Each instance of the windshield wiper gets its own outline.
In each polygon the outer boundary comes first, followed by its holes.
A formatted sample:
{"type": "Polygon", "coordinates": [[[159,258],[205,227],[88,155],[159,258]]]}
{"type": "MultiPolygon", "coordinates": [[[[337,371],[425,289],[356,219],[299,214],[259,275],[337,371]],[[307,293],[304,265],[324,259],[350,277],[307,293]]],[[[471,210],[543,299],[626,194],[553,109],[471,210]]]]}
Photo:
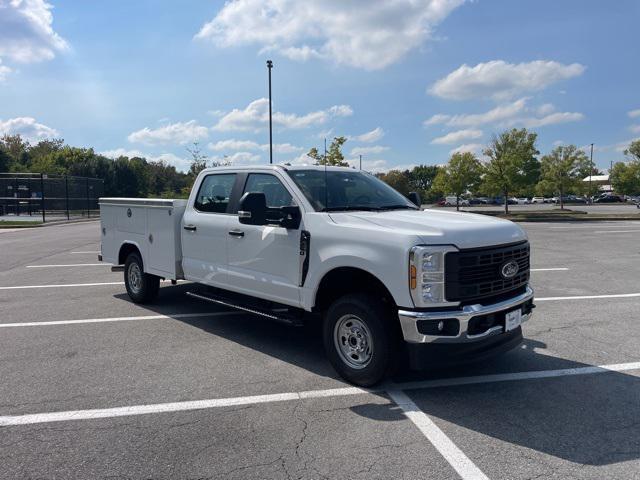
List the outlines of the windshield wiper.
{"type": "Polygon", "coordinates": [[[353,206],[345,206],[327,207],[322,209],[321,211],[324,212],[351,211],[379,211],[380,209],[379,207],[363,206],[351,205],[353,206]]]}
{"type": "Polygon", "coordinates": [[[418,207],[407,205],[402,205],[398,204],[400,205],[386,205],[378,207],[379,210],[386,210],[403,209],[407,209],[416,210],[419,208],[418,207]]]}

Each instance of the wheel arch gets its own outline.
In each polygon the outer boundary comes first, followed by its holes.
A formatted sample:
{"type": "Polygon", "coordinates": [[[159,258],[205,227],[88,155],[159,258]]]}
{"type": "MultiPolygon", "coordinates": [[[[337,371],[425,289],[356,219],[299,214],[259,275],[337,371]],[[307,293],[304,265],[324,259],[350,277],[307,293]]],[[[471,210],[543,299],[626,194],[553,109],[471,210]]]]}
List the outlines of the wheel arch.
{"type": "Polygon", "coordinates": [[[394,297],[381,280],[373,274],[363,269],[356,267],[336,267],[325,273],[318,285],[314,298],[313,311],[320,312],[326,310],[333,301],[347,294],[358,293],[370,293],[376,295],[391,306],[396,307],[394,297]]]}
{"type": "Polygon", "coordinates": [[[140,257],[143,263],[143,268],[145,264],[145,260],[142,254],[142,252],[137,243],[133,242],[124,242],[120,247],[118,254],[118,265],[123,265],[126,261],[127,257],[132,253],[137,253],[140,257]]]}

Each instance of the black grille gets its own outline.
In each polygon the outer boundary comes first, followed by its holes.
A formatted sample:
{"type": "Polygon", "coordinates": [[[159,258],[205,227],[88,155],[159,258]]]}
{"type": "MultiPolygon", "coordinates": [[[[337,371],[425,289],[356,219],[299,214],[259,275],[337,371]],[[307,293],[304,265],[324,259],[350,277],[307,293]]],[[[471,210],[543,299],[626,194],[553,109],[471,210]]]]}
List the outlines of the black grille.
{"type": "Polygon", "coordinates": [[[446,274],[445,293],[447,301],[458,301],[463,304],[478,303],[512,292],[521,291],[529,280],[529,262],[530,250],[528,241],[504,247],[497,247],[463,250],[446,254],[445,269],[446,274]],[[518,265],[518,273],[512,278],[504,278],[501,274],[501,267],[510,260],[516,261],[518,265]]]}

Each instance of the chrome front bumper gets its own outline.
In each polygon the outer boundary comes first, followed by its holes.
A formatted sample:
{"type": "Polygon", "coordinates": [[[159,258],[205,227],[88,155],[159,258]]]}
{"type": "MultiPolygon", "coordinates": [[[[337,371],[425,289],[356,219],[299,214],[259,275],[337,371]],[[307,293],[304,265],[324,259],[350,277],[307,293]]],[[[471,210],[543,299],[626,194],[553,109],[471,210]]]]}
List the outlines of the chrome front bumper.
{"type": "MultiPolygon", "coordinates": [[[[474,317],[513,310],[519,306],[524,304],[533,298],[534,292],[528,285],[526,291],[518,296],[490,305],[482,305],[478,304],[465,306],[458,310],[432,311],[425,311],[399,310],[398,314],[403,334],[404,340],[410,343],[466,343],[479,341],[504,333],[504,325],[496,325],[481,333],[474,335],[468,335],[468,323],[474,317]],[[460,327],[458,334],[454,336],[438,335],[425,335],[418,331],[418,321],[423,320],[447,320],[450,319],[457,319],[460,327]]],[[[522,315],[522,323],[526,322],[531,318],[532,312],[522,315]]]]}

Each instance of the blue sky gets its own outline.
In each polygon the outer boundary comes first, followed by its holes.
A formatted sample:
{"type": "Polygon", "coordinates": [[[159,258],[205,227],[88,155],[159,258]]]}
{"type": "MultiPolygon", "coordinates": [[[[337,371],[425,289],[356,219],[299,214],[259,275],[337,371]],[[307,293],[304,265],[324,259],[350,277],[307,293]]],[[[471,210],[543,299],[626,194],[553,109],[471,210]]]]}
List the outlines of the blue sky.
{"type": "Polygon", "coordinates": [[[61,137],[74,146],[91,146],[107,155],[138,154],[167,160],[182,169],[188,166],[187,147],[195,140],[210,158],[228,157],[238,164],[268,162],[266,58],[273,59],[274,144],[276,162],[302,162],[310,146],[321,146],[323,136],[348,135],[344,151],[349,160],[363,154],[365,168],[376,171],[419,164],[442,164],[457,148],[480,153],[493,134],[507,128],[525,126],[539,133],[539,148],[543,154],[559,143],[595,144],[594,161],[602,168],[624,157],[622,150],[631,140],[640,137],[640,43],[637,37],[640,3],[634,0],[600,1],[397,0],[393,1],[317,0],[150,1],[87,2],[78,0],[0,0],[0,133],[21,133],[33,141],[50,136],[61,137]]]}

